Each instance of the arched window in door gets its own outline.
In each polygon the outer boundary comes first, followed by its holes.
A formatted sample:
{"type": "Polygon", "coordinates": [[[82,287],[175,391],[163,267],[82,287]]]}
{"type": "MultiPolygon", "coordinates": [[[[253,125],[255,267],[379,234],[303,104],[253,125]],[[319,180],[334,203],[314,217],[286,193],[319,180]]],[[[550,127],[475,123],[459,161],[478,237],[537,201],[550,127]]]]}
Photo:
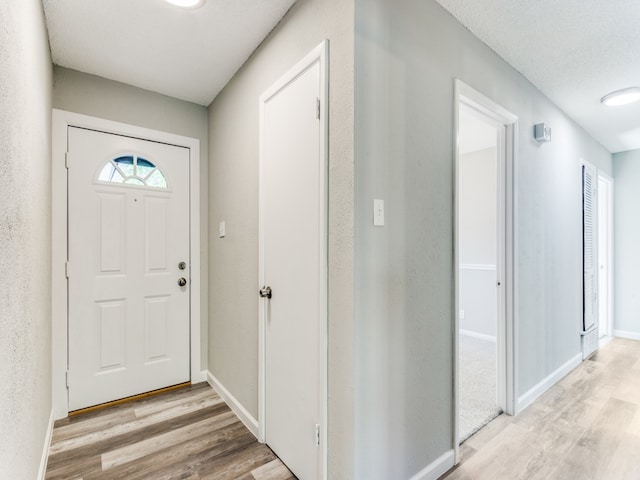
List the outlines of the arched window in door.
{"type": "Polygon", "coordinates": [[[147,159],[134,155],[126,155],[110,160],[101,170],[97,180],[101,183],[109,183],[122,184],[160,189],[167,189],[168,187],[166,179],[163,173],[157,166],[147,159]]]}

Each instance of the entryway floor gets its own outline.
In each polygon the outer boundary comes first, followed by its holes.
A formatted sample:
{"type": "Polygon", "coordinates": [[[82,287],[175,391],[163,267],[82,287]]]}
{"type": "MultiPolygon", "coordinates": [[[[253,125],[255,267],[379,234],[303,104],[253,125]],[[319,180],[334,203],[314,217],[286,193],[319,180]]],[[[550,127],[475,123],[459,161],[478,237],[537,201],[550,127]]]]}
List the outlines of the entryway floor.
{"type": "Polygon", "coordinates": [[[65,419],[56,422],[49,456],[46,480],[92,480],[96,479],[159,480],[202,480],[206,479],[227,480],[296,480],[292,474],[266,445],[260,444],[216,393],[205,382],[196,385],[65,419]]]}
{"type": "Polygon", "coordinates": [[[461,465],[442,478],[452,480],[640,480],[640,341],[616,338],[601,348],[596,354],[572,371],[516,417],[501,415],[466,441],[461,447],[461,465]]]}

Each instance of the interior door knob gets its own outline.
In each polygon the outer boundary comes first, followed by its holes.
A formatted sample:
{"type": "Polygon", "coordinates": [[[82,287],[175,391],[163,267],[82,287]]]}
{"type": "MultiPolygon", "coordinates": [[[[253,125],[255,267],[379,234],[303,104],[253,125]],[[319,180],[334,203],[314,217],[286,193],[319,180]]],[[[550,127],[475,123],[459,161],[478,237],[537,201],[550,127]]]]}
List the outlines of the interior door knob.
{"type": "Polygon", "coordinates": [[[266,286],[259,290],[259,293],[262,298],[268,298],[268,299],[272,298],[272,292],[271,287],[267,286],[266,286]]]}
{"type": "Polygon", "coordinates": [[[178,284],[180,287],[184,287],[187,283],[187,280],[183,277],[182,277],[178,279],[178,284]]]}

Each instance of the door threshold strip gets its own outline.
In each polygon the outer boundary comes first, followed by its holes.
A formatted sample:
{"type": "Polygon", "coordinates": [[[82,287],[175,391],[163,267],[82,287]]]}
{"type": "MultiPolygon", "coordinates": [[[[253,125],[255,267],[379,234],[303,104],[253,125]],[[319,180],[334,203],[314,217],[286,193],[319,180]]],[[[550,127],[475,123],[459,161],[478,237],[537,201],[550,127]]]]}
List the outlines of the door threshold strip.
{"type": "Polygon", "coordinates": [[[71,417],[95,411],[103,409],[111,406],[118,405],[140,399],[183,388],[188,387],[192,385],[190,381],[170,386],[139,394],[108,402],[68,412],[68,416],[71,417]]]}

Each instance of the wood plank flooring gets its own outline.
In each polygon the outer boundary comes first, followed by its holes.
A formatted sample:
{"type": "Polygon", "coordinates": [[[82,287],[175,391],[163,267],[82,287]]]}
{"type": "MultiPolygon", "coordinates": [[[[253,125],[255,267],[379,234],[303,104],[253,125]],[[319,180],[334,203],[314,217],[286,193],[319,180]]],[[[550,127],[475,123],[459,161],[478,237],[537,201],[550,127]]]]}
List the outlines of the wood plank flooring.
{"type": "Polygon", "coordinates": [[[296,480],[291,473],[268,447],[259,443],[222,400],[206,383],[196,385],[65,419],[55,423],[46,476],[46,480],[95,480],[115,479],[138,480],[203,480],[207,479],[226,480],[296,480]]]}
{"type": "Polygon", "coordinates": [[[640,480],[640,341],[614,339],[560,381],[517,417],[500,416],[461,445],[461,464],[441,478],[449,480],[640,480]]]}

